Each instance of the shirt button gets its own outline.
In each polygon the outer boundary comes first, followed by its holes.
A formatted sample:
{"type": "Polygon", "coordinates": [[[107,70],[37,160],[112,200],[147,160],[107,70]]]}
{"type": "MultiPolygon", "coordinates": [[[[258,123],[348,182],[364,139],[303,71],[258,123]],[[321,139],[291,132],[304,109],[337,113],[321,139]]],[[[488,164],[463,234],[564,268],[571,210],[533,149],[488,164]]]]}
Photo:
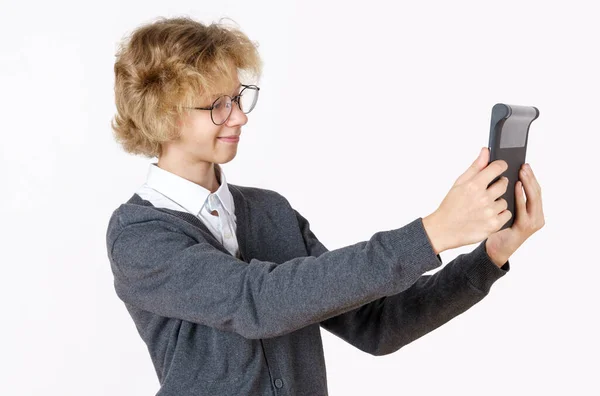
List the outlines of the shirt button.
{"type": "Polygon", "coordinates": [[[278,388],[282,388],[283,384],[283,381],[279,378],[275,380],[275,386],[278,388]]]}

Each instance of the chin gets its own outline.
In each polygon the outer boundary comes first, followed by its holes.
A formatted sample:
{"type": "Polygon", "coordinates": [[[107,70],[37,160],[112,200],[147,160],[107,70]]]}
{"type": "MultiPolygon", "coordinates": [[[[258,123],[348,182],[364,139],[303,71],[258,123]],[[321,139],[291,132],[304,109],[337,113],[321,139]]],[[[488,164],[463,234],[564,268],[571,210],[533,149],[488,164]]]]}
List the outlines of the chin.
{"type": "Polygon", "coordinates": [[[219,160],[213,162],[220,164],[224,164],[230,162],[235,158],[235,154],[231,155],[233,156],[227,156],[229,157],[222,158],[219,160]]]}

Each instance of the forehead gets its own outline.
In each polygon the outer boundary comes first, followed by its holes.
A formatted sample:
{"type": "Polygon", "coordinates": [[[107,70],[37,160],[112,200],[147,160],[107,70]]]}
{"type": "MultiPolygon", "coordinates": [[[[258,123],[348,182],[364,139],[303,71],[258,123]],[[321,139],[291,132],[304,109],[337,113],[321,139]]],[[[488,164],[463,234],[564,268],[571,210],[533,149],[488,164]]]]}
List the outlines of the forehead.
{"type": "Polygon", "coordinates": [[[215,99],[222,95],[234,95],[238,93],[239,93],[239,89],[241,88],[241,84],[239,80],[234,80],[236,81],[231,81],[223,82],[223,83],[219,85],[219,88],[215,94],[212,94],[210,98],[214,100],[215,99]]]}
{"type": "Polygon", "coordinates": [[[230,94],[236,92],[241,86],[241,85],[240,81],[236,79],[235,81],[232,81],[227,84],[222,85],[222,89],[221,89],[220,93],[225,94],[230,94]]]}

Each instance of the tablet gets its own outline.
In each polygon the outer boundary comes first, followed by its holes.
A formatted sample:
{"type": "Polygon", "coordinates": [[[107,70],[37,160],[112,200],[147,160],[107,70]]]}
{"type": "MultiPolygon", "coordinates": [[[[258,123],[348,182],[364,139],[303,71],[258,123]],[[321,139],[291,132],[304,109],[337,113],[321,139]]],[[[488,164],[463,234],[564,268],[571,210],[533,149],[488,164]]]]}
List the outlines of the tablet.
{"type": "Polygon", "coordinates": [[[512,226],[516,217],[515,206],[515,185],[519,178],[519,171],[525,162],[529,130],[530,125],[539,115],[539,111],[536,107],[504,104],[502,103],[496,103],[492,109],[488,148],[490,152],[489,163],[499,159],[506,161],[508,165],[508,169],[491,182],[488,187],[503,176],[507,177],[509,181],[506,192],[500,198],[504,198],[508,204],[507,210],[511,211],[512,217],[499,229],[501,230],[512,226]]]}

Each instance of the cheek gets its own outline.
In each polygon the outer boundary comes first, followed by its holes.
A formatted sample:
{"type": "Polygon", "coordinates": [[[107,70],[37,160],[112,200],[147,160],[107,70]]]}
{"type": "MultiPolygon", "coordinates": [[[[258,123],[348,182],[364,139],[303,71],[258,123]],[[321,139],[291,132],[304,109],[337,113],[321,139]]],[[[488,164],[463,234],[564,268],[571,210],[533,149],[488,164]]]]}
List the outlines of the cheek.
{"type": "Polygon", "coordinates": [[[187,126],[186,131],[187,135],[192,137],[193,142],[194,141],[201,146],[210,147],[219,143],[216,137],[220,136],[220,127],[213,124],[210,118],[207,123],[206,120],[196,120],[192,123],[187,126]]]}
{"type": "Polygon", "coordinates": [[[177,125],[186,135],[194,137],[194,140],[204,140],[209,139],[214,136],[215,137],[219,135],[219,126],[214,125],[210,118],[210,114],[204,114],[197,114],[188,117],[183,120],[178,121],[177,125]]]}

